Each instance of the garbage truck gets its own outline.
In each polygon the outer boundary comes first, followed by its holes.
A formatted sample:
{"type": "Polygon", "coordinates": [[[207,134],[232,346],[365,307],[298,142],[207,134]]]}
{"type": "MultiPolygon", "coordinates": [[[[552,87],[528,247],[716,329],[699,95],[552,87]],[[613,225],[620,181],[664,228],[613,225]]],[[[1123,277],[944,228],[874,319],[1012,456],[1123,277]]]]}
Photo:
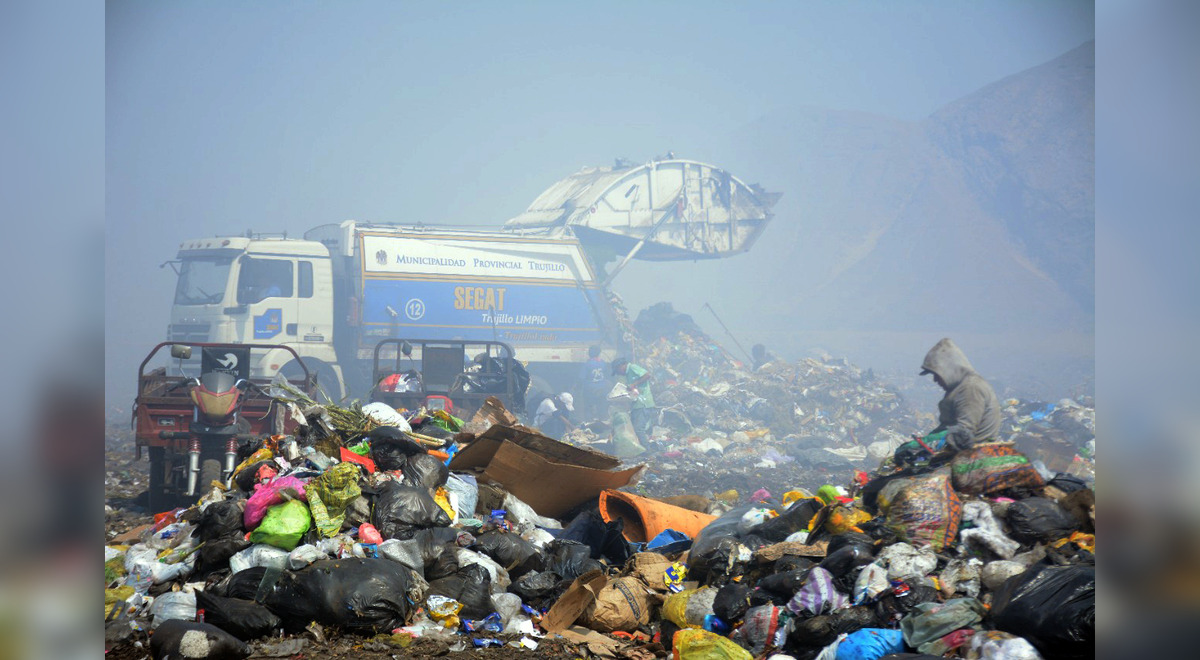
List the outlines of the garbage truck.
{"type": "Polygon", "coordinates": [[[268,351],[250,365],[253,378],[298,377],[302,371],[296,355],[330,398],[362,396],[371,389],[376,346],[384,340],[406,338],[504,342],[546,387],[561,387],[573,380],[591,345],[603,345],[607,357],[628,349],[627,334],[610,298],[609,284],[631,260],[669,261],[723,258],[748,250],[766,227],[779,196],[712,165],[670,157],[638,165],[618,160],[613,166],[585,168],[555,183],[536,198],[526,211],[491,229],[349,220],[310,228],[301,238],[258,234],[185,240],[170,264],[178,274],[167,339],[174,342],[278,344],[291,348],[268,351]]]}

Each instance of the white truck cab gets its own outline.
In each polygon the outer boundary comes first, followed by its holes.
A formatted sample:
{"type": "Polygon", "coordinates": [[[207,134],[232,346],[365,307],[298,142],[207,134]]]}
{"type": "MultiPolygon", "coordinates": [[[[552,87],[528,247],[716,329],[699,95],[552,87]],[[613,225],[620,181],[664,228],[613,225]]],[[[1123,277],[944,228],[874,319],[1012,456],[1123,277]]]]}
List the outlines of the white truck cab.
{"type": "MultiPolygon", "coordinates": [[[[231,343],[276,343],[292,346],[318,375],[318,383],[332,397],[341,397],[341,376],[333,346],[333,278],[329,251],[319,242],[283,238],[225,237],[186,241],[181,245],[174,265],[179,273],[168,334],[168,340],[231,343]]],[[[252,376],[269,378],[281,370],[288,374],[298,367],[290,363],[295,359],[282,350],[265,354],[251,366],[252,376]]]]}

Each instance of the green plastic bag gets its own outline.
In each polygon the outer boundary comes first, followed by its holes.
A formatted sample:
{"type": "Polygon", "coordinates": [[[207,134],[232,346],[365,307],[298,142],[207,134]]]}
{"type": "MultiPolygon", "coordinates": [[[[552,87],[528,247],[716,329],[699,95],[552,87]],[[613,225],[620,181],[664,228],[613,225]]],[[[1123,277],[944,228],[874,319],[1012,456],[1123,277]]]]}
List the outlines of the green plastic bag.
{"type": "Polygon", "coordinates": [[[612,442],[614,455],[621,458],[627,458],[639,455],[646,451],[645,447],[640,443],[634,429],[630,415],[623,411],[615,411],[612,416],[613,436],[612,442]]]}
{"type": "Polygon", "coordinates": [[[289,551],[295,548],[311,525],[309,510],[305,503],[299,500],[292,500],[272,507],[267,512],[259,526],[250,535],[249,540],[253,543],[268,544],[289,551]]]}

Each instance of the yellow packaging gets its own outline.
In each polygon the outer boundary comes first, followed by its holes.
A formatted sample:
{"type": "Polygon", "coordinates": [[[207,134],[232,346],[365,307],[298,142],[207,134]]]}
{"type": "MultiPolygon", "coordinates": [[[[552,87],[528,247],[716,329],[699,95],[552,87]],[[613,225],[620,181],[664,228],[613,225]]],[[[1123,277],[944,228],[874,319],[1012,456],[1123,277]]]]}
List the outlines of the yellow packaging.
{"type": "Polygon", "coordinates": [[[716,593],[706,593],[716,591],[715,587],[704,587],[696,589],[688,589],[667,596],[662,607],[662,617],[682,628],[702,628],[705,615],[711,612],[712,597],[716,593]],[[696,603],[691,602],[695,599],[696,603]],[[702,596],[701,592],[705,592],[702,596]]]}
{"type": "Polygon", "coordinates": [[[843,505],[836,505],[832,510],[824,526],[831,534],[836,535],[851,531],[862,532],[858,525],[871,520],[872,516],[863,510],[843,505]]]}
{"type": "Polygon", "coordinates": [[[273,458],[274,454],[271,449],[264,445],[264,446],[252,454],[235,468],[232,474],[236,475],[245,468],[255,463],[273,458]]]}
{"type": "Polygon", "coordinates": [[[782,503],[785,508],[790,506],[794,502],[806,499],[811,499],[814,497],[802,488],[784,492],[782,499],[782,503]]]}
{"type": "Polygon", "coordinates": [[[726,637],[701,629],[684,629],[676,632],[673,638],[673,660],[753,660],[753,655],[748,651],[726,637]]]}
{"type": "Polygon", "coordinates": [[[449,492],[443,485],[434,492],[434,501],[445,511],[452,521],[456,518],[457,514],[449,500],[449,492]]]}

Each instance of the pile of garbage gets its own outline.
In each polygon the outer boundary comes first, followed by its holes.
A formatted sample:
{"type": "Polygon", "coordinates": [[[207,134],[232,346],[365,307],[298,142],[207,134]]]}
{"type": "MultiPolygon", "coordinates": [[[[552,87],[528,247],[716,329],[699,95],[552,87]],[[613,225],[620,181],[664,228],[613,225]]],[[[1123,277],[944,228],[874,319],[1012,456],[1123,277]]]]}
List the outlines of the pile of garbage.
{"type": "MultiPolygon", "coordinates": [[[[1091,479],[1045,471],[1008,443],[989,444],[900,468],[884,460],[877,470],[811,489],[800,486],[723,494],[715,516],[711,499],[677,491],[670,502],[638,495],[648,467],[555,440],[521,425],[494,399],[468,422],[439,411],[402,412],[377,403],[349,410],[287,401],[298,427],[293,434],[267,437],[244,451],[228,485],[214,483],[195,505],[155,514],[154,523],[112,540],[105,548],[106,639],[117,640],[148,630],[153,657],[234,658],[251,654],[250,642],[333,629],[394,653],[431,638],[456,651],[502,647],[516,652],[563,640],[579,655],[609,658],[772,658],[873,659],[901,653],[978,658],[1072,658],[1092,655],[1094,635],[1094,499],[1091,479]]],[[[875,391],[850,369],[828,371],[806,401],[875,391]]],[[[757,393],[761,383],[805,389],[784,378],[757,375],[741,380],[709,380],[708,398],[717,382],[757,393]]],[[[755,428],[727,430],[761,441],[788,428],[772,419],[755,428]]],[[[888,411],[881,398],[865,399],[867,428],[888,411]]],[[[798,482],[809,472],[797,459],[786,471],[798,482]]],[[[655,368],[692,373],[666,357],[655,368]]],[[[715,405],[712,419],[696,413],[697,421],[726,425],[715,405]]]]}
{"type": "MultiPolygon", "coordinates": [[[[857,472],[872,470],[915,435],[938,424],[932,412],[914,409],[899,388],[844,359],[821,353],[791,363],[764,352],[765,362],[755,366],[739,360],[700,329],[690,316],[675,311],[667,302],[643,310],[632,325],[637,337],[635,362],[649,370],[659,416],[647,443],[621,443],[615,422],[592,432],[584,427],[562,438],[573,444],[608,447],[616,456],[644,461],[650,466],[639,488],[644,495],[671,496],[695,483],[719,483],[705,494],[711,496],[731,488],[746,493],[762,488],[779,493],[796,486],[814,489],[825,483],[849,483],[857,472]]],[[[1014,443],[1043,470],[1094,478],[1094,407],[1089,397],[1052,403],[1008,399],[1003,409],[1003,441],[1014,443]]]]}

